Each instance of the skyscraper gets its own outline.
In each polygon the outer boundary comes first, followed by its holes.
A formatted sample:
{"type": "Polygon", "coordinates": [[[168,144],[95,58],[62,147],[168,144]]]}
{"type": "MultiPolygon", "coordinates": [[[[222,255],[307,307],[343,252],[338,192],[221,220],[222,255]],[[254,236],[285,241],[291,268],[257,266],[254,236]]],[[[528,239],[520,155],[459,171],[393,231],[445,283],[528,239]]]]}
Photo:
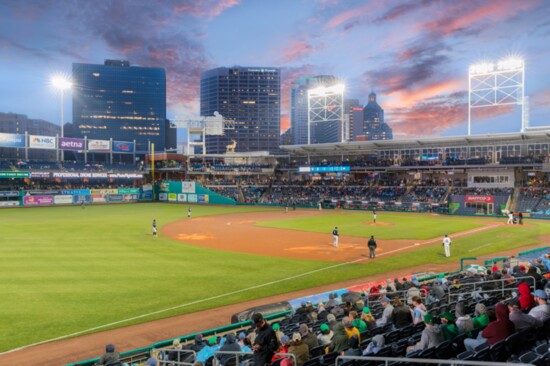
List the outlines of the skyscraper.
{"type": "Polygon", "coordinates": [[[346,99],[344,102],[344,122],[346,133],[346,141],[354,141],[358,138],[356,137],[364,134],[363,111],[363,106],[360,104],[358,99],[346,99]]]}
{"type": "MultiPolygon", "coordinates": [[[[308,144],[308,108],[312,108],[308,104],[308,90],[320,87],[328,87],[336,85],[341,82],[334,76],[328,75],[318,75],[320,76],[306,77],[296,79],[293,83],[291,91],[291,105],[290,120],[292,131],[294,144],[308,144]]],[[[340,118],[339,119],[313,123],[311,124],[310,137],[311,143],[340,142],[342,129],[342,122],[340,118]]],[[[329,105],[331,111],[342,108],[344,106],[338,105],[329,105]]],[[[322,107],[320,104],[316,106],[322,107]]]]}
{"type": "Polygon", "coordinates": [[[147,153],[149,143],[155,143],[155,151],[163,151],[174,147],[166,145],[168,140],[172,146],[174,138],[170,135],[175,133],[175,129],[167,128],[168,124],[166,120],[166,77],[164,68],[154,68],[130,66],[129,61],[107,60],[103,65],[91,64],[73,63],[72,68],[73,90],[73,136],[107,140],[111,138],[118,141],[131,141],[136,140],[136,152],[141,153],[147,153]]]}
{"type": "MultiPolygon", "coordinates": [[[[59,135],[60,131],[60,126],[40,119],[29,119],[26,115],[11,113],[0,113],[0,133],[23,134],[26,132],[31,135],[54,136],[59,135]]],[[[56,161],[56,151],[43,149],[28,149],[28,160],[51,161],[56,161]]],[[[25,159],[25,148],[0,148],[0,158],[5,159],[25,159]]]]}
{"type": "Polygon", "coordinates": [[[200,116],[212,116],[216,110],[226,119],[233,119],[235,123],[235,130],[226,130],[224,136],[206,136],[206,153],[211,154],[220,154],[226,152],[226,148],[234,139],[236,143],[235,152],[262,151],[278,152],[279,148],[280,128],[280,73],[278,68],[246,67],[235,66],[230,68],[224,67],[217,68],[206,71],[201,74],[201,86],[200,91],[201,101],[200,116]]]}
{"type": "Polygon", "coordinates": [[[393,139],[393,135],[391,127],[384,121],[384,111],[377,102],[375,93],[371,92],[368,97],[368,104],[363,108],[364,130],[364,134],[367,140],[389,140],[393,139]]]}

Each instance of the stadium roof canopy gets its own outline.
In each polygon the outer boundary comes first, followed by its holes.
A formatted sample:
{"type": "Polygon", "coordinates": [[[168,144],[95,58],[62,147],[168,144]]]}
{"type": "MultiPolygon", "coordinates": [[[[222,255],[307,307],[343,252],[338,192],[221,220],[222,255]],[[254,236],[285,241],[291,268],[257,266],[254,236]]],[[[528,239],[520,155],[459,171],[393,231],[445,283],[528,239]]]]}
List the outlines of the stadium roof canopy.
{"type": "Polygon", "coordinates": [[[316,156],[323,155],[357,154],[357,155],[373,153],[384,150],[457,147],[482,146],[523,144],[528,143],[550,143],[550,130],[545,131],[537,131],[521,133],[514,133],[492,134],[469,136],[455,136],[424,138],[389,140],[367,141],[358,141],[342,143],[331,143],[304,145],[286,145],[279,147],[284,151],[294,156],[312,155],[316,156]]]}

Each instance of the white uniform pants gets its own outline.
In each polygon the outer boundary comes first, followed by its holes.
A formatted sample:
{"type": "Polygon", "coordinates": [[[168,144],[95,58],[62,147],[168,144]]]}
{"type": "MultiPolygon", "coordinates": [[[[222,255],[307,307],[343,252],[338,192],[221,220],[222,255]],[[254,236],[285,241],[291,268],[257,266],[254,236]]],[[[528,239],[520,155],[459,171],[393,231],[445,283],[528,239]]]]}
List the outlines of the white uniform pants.
{"type": "Polygon", "coordinates": [[[445,254],[446,257],[450,257],[451,253],[450,255],[450,244],[444,244],[445,254]]]}
{"type": "Polygon", "coordinates": [[[338,235],[333,235],[333,246],[337,248],[338,247],[338,243],[339,237],[338,235]]]}

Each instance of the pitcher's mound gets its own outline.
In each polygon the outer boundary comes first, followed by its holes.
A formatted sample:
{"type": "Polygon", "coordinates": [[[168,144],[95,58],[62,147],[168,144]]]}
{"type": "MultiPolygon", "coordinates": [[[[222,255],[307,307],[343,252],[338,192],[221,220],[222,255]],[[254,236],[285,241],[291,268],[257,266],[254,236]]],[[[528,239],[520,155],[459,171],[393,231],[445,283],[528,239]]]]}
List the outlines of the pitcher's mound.
{"type": "Polygon", "coordinates": [[[395,223],[383,222],[379,222],[375,223],[371,222],[364,222],[363,225],[372,226],[393,226],[394,224],[395,223]]]}

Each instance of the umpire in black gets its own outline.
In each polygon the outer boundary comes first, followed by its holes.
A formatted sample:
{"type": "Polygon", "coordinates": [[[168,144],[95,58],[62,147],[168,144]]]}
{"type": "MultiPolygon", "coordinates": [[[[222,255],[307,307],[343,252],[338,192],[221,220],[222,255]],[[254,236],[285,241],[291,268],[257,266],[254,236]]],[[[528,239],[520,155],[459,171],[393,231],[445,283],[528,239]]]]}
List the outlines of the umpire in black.
{"type": "Polygon", "coordinates": [[[255,366],[263,366],[271,364],[271,360],[279,345],[276,335],[274,331],[269,324],[268,324],[260,313],[255,313],[252,317],[252,325],[256,327],[256,337],[252,349],[254,353],[253,356],[255,366]]]}
{"type": "Polygon", "coordinates": [[[374,258],[375,258],[375,251],[377,247],[377,244],[375,239],[374,238],[372,235],[368,242],[369,254],[369,259],[374,258]]]}

